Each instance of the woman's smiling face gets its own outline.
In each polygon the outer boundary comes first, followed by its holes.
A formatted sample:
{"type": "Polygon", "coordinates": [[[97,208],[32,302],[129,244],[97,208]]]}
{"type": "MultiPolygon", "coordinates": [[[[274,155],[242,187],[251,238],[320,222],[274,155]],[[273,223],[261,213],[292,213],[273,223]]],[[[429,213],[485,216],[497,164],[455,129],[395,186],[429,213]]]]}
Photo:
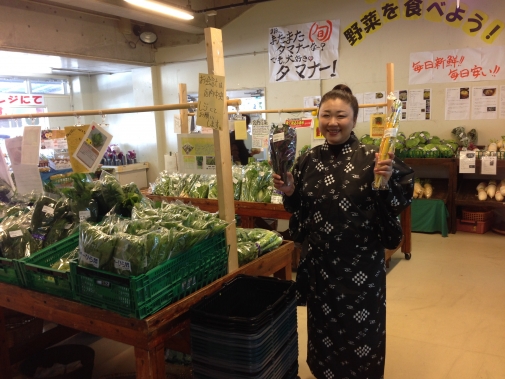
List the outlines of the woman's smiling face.
{"type": "Polygon", "coordinates": [[[322,134],[326,139],[329,144],[341,144],[347,141],[350,136],[352,131],[356,124],[356,119],[351,105],[347,102],[339,98],[334,99],[329,99],[320,105],[319,114],[319,127],[322,134]]]}

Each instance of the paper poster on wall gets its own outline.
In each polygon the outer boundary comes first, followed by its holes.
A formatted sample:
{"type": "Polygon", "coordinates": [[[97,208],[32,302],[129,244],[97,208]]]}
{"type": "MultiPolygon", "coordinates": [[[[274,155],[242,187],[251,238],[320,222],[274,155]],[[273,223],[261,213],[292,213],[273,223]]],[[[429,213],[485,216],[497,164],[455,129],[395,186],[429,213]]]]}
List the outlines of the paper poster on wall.
{"type": "Polygon", "coordinates": [[[488,86],[482,87],[472,87],[472,119],[497,119],[498,113],[498,87],[494,86],[488,86]]]}
{"type": "Polygon", "coordinates": [[[325,138],[322,134],[320,129],[319,126],[319,119],[317,118],[314,119],[313,138],[315,140],[324,140],[325,138]]]}
{"type": "MultiPolygon", "coordinates": [[[[402,109],[402,113],[406,111],[407,115],[407,120],[412,121],[416,121],[431,120],[431,89],[416,89],[407,91],[406,90],[408,98],[406,102],[406,109],[402,109]]],[[[400,91],[400,101],[401,99],[403,91],[400,91]]]]}
{"type": "MultiPolygon", "coordinates": [[[[363,98],[364,104],[375,104],[386,103],[385,91],[381,91],[379,92],[365,92],[363,98]]],[[[382,107],[372,107],[362,108],[363,116],[365,121],[368,121],[373,114],[380,113],[386,113],[386,106],[382,107]]]]}
{"type": "Polygon", "coordinates": [[[499,118],[501,119],[505,118],[505,85],[501,85],[500,88],[500,92],[499,99],[500,105],[499,110],[500,108],[500,114],[499,118]]]}
{"type": "MultiPolygon", "coordinates": [[[[304,97],[304,101],[303,106],[305,108],[319,108],[321,99],[321,96],[307,96],[309,97],[304,97]]],[[[305,112],[305,117],[311,117],[313,113],[309,112],[305,112]]]]}
{"type": "Polygon", "coordinates": [[[43,186],[39,170],[37,165],[27,164],[22,164],[16,165],[12,164],[11,167],[14,175],[14,179],[16,183],[16,191],[21,194],[29,194],[33,192],[38,193],[43,193],[43,186]]]}
{"type": "Polygon", "coordinates": [[[252,134],[252,148],[256,148],[265,149],[269,147],[269,139],[270,127],[267,121],[263,119],[257,120],[252,120],[251,128],[252,134]]]}
{"type": "Polygon", "coordinates": [[[462,173],[475,173],[476,169],[476,153],[472,151],[460,151],[459,162],[459,172],[462,173]]]}
{"type": "Polygon", "coordinates": [[[203,174],[211,174],[215,173],[216,163],[214,144],[214,139],[212,134],[178,134],[178,165],[179,171],[186,173],[203,174]]]}
{"type": "Polygon", "coordinates": [[[223,130],[223,117],[226,97],[225,88],[225,76],[206,74],[199,73],[198,103],[196,125],[217,130],[223,130]]]}
{"type": "MultiPolygon", "coordinates": [[[[360,108],[358,113],[357,122],[358,123],[363,122],[365,121],[364,116],[364,108],[360,108]]],[[[364,104],[364,94],[362,93],[357,93],[353,95],[356,97],[359,106],[360,105],[364,104]]]]}
{"type": "Polygon", "coordinates": [[[87,172],[95,172],[107,149],[111,141],[113,136],[94,122],[92,123],[84,135],[73,155],[74,158],[86,168],[87,172]]]}
{"type": "Polygon", "coordinates": [[[445,120],[470,120],[470,87],[460,87],[458,88],[446,88],[445,115],[445,120]]]}

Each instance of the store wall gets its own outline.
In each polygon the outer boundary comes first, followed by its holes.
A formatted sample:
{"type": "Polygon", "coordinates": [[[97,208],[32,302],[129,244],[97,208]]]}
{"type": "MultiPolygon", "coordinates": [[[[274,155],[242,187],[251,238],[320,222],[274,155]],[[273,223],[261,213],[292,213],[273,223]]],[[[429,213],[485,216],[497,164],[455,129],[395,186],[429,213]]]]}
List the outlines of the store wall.
{"type": "MultiPolygon", "coordinates": [[[[445,121],[444,105],[446,88],[458,87],[462,84],[451,83],[416,85],[409,85],[409,53],[464,48],[490,47],[478,37],[469,37],[462,29],[451,26],[443,22],[437,23],[420,18],[416,20],[401,19],[395,22],[385,23],[381,29],[370,35],[353,48],[342,35],[342,30],[352,23],[358,21],[371,10],[377,10],[379,14],[383,1],[365,0],[278,0],[257,5],[222,29],[225,60],[226,85],[229,90],[257,87],[266,87],[266,109],[297,107],[303,106],[303,97],[323,94],[338,83],[346,83],[356,92],[386,91],[386,66],[388,62],[394,63],[394,75],[395,89],[417,89],[432,88],[432,118],[428,121],[403,121],[400,127],[407,135],[414,131],[425,130],[442,138],[451,138],[451,130],[457,126],[465,126],[466,130],[477,128],[480,144],[486,144],[491,139],[503,135],[504,119],[484,120],[445,121]],[[279,83],[270,83],[268,67],[268,35],[270,27],[312,22],[327,19],[339,19],[341,24],[339,78],[321,81],[313,80],[279,83]]],[[[160,66],[162,84],[162,101],[166,103],[177,102],[177,87],[179,83],[187,83],[188,92],[196,92],[198,88],[197,78],[199,72],[207,73],[205,42],[197,45],[158,49],[156,60],[160,66]]],[[[483,1],[461,0],[470,11],[477,8],[487,14],[491,20],[505,21],[505,9],[501,1],[487,0],[483,1]]],[[[176,149],[176,139],[173,133],[173,116],[167,113],[165,118],[169,149],[176,149]]],[[[356,129],[358,136],[369,131],[368,123],[359,123],[356,129]]],[[[505,84],[497,81],[469,82],[466,86],[505,84]]],[[[505,46],[505,33],[501,33],[492,46],[505,46]]],[[[267,118],[274,123],[279,121],[279,114],[271,114],[267,118]]],[[[457,1],[445,0],[447,6],[457,1]]],[[[289,115],[282,114],[283,119],[289,115]]]]}

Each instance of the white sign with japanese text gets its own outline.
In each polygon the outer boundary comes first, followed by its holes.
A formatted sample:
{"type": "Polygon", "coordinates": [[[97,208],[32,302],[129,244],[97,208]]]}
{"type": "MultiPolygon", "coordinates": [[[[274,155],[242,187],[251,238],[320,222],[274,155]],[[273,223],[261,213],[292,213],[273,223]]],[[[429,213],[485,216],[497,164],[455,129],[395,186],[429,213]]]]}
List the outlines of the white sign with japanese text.
{"type": "Polygon", "coordinates": [[[5,107],[33,106],[44,106],[44,95],[38,95],[16,94],[0,93],[0,108],[5,107]]]}
{"type": "Polygon", "coordinates": [[[340,77],[338,73],[340,20],[325,20],[311,23],[269,28],[269,60],[270,82],[277,82],[327,79],[340,77]]]}
{"type": "Polygon", "coordinates": [[[456,83],[474,81],[501,80],[505,80],[505,69],[504,65],[505,57],[505,46],[481,48],[470,48],[447,50],[428,52],[418,52],[410,54],[409,80],[409,84],[439,83],[452,82],[456,83]]]}

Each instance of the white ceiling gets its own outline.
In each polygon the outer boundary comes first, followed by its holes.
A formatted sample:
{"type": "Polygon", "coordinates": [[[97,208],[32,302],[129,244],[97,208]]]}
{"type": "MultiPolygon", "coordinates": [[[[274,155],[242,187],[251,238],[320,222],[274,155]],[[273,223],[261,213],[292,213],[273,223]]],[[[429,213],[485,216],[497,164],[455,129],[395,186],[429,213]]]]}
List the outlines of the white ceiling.
{"type": "MultiPolygon", "coordinates": [[[[112,17],[120,21],[126,21],[126,26],[131,28],[131,24],[144,25],[154,25],[157,31],[162,32],[165,47],[171,45],[171,41],[166,39],[173,39],[173,45],[180,45],[182,40],[189,41],[186,43],[197,43],[203,38],[204,28],[208,26],[220,28],[244,12],[255,4],[272,0],[157,0],[157,1],[187,9],[191,8],[195,17],[192,21],[184,21],[162,16],[148,11],[142,11],[122,0],[20,0],[26,3],[35,3],[63,9],[81,12],[91,15],[112,17]],[[216,9],[216,16],[207,16],[205,11],[216,9]]],[[[52,73],[58,75],[74,75],[112,73],[130,71],[135,68],[145,67],[147,65],[109,62],[104,62],[90,59],[58,57],[52,55],[34,54],[12,51],[0,51],[0,61],[10,63],[0,66],[0,75],[16,75],[22,67],[24,71],[36,73],[51,73],[50,68],[54,69],[52,73]]]]}

